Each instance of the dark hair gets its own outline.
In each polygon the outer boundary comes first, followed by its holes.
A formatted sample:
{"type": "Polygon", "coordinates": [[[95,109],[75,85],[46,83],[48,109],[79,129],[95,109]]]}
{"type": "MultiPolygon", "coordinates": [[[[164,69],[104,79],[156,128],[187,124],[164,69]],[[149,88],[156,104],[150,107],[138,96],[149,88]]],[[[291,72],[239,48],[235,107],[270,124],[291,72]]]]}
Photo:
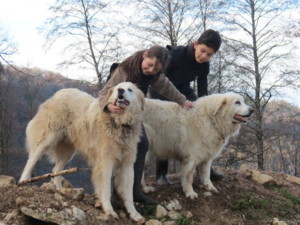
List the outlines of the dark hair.
{"type": "Polygon", "coordinates": [[[125,71],[128,75],[127,81],[135,82],[139,82],[142,72],[141,66],[143,59],[143,55],[145,51],[147,51],[148,55],[148,57],[156,57],[158,62],[162,65],[163,69],[166,67],[169,59],[169,52],[166,48],[159,46],[154,46],[150,48],[149,49],[136,52],[131,56],[124,60],[120,65],[125,71]]]}
{"type": "Polygon", "coordinates": [[[209,30],[204,31],[201,35],[198,40],[198,44],[204,44],[209,47],[213,49],[215,52],[216,53],[219,49],[221,45],[221,41],[222,42],[220,34],[216,31],[211,29],[207,29],[209,30]]]}

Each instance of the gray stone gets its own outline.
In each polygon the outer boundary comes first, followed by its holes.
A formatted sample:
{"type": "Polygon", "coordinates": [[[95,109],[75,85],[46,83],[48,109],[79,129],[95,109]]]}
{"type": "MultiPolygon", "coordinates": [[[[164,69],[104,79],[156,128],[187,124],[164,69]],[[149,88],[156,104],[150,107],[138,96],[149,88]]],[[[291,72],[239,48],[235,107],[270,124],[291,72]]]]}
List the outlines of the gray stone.
{"type": "MultiPolygon", "coordinates": [[[[49,222],[58,224],[63,225],[73,225],[78,224],[79,221],[73,216],[72,215],[72,210],[70,210],[71,214],[71,215],[66,214],[65,211],[66,210],[56,212],[52,211],[53,212],[49,214],[46,212],[40,211],[36,209],[34,209],[27,207],[23,206],[25,207],[21,207],[21,212],[24,214],[28,216],[44,222],[49,222]]],[[[49,211],[48,208],[47,211],[49,211]]]]}
{"type": "Polygon", "coordinates": [[[74,217],[81,222],[85,221],[86,219],[86,215],[83,210],[82,210],[78,208],[73,206],[72,208],[73,214],[74,217]]]}
{"type": "Polygon", "coordinates": [[[16,183],[16,181],[14,177],[4,175],[0,175],[0,187],[8,186],[11,185],[15,185],[16,183]]]}

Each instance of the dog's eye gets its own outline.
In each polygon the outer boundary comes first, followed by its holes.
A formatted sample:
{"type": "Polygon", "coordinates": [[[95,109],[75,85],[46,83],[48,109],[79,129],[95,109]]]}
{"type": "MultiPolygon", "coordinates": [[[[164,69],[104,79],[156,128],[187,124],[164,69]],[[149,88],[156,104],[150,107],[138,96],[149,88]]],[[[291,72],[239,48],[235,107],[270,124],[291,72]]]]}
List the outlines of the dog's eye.
{"type": "Polygon", "coordinates": [[[131,92],[132,92],[132,89],[129,88],[128,91],[131,92]]]}
{"type": "Polygon", "coordinates": [[[242,103],[239,101],[237,101],[234,103],[240,105],[242,103]]]}

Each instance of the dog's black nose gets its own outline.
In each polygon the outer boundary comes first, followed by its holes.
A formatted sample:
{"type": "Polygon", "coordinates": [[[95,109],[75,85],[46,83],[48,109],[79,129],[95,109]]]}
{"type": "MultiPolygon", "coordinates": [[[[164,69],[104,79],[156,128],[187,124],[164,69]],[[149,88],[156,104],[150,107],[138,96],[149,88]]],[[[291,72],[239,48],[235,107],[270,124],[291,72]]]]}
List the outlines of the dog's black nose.
{"type": "Polygon", "coordinates": [[[250,108],[249,111],[250,115],[254,112],[254,108],[250,108]]]}
{"type": "Polygon", "coordinates": [[[125,90],[121,88],[118,88],[118,97],[119,99],[123,99],[124,98],[123,93],[124,95],[125,90]]]}

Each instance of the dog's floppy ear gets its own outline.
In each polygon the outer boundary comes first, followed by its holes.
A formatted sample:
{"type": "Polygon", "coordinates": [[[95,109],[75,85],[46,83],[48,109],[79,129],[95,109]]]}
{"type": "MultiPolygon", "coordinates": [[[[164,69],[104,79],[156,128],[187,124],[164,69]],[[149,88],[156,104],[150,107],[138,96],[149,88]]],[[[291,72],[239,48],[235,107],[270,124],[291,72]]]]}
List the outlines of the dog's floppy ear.
{"type": "Polygon", "coordinates": [[[141,108],[143,112],[144,109],[145,101],[145,97],[143,92],[139,90],[138,95],[139,100],[140,98],[141,104],[141,108]]]}
{"type": "Polygon", "coordinates": [[[214,113],[214,116],[218,114],[223,108],[227,103],[227,99],[225,98],[224,98],[219,105],[219,106],[214,113]]]}
{"type": "Polygon", "coordinates": [[[107,98],[105,98],[109,101],[111,95],[112,95],[114,88],[115,87],[111,87],[108,91],[107,94],[107,98]]]}

